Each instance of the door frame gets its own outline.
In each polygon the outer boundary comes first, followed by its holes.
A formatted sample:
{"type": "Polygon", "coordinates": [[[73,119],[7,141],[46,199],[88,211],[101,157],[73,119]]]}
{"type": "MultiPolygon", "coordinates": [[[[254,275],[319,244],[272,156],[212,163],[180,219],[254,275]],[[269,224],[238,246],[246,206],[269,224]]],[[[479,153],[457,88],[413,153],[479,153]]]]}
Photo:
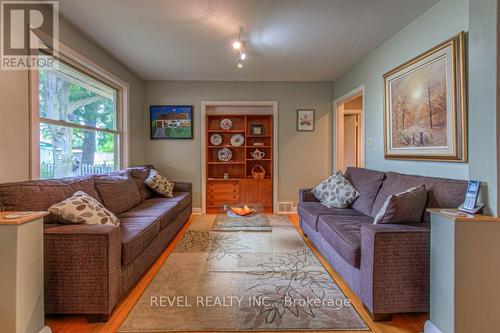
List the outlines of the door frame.
{"type": "Polygon", "coordinates": [[[332,119],[333,125],[333,136],[332,140],[333,144],[333,150],[332,154],[333,158],[332,169],[333,167],[332,173],[342,168],[339,164],[340,160],[339,156],[340,152],[338,148],[338,144],[343,142],[343,118],[344,114],[343,109],[341,110],[343,104],[362,95],[362,109],[360,113],[361,117],[361,138],[360,142],[361,146],[360,151],[361,152],[359,164],[363,167],[365,166],[366,149],[365,139],[366,141],[366,99],[365,86],[364,84],[334,100],[333,105],[333,115],[332,119]]]}
{"type": "MultiPolygon", "coordinates": [[[[214,106],[227,106],[268,107],[272,107],[273,123],[273,192],[273,213],[278,213],[278,178],[279,174],[278,163],[278,101],[202,101],[201,104],[201,151],[201,158],[202,162],[201,166],[202,170],[202,192],[201,213],[206,214],[206,178],[207,178],[205,165],[207,157],[205,151],[206,139],[206,123],[207,107],[214,106]]],[[[255,114],[255,112],[250,112],[247,114],[255,114]]]]}

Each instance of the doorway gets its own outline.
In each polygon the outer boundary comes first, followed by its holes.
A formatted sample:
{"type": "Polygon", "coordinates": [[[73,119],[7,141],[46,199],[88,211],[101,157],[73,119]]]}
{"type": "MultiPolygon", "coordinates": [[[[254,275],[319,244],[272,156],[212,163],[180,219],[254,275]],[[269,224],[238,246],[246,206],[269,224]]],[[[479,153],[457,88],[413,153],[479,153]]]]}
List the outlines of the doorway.
{"type": "Polygon", "coordinates": [[[349,167],[364,167],[364,89],[361,88],[337,100],[334,104],[335,119],[334,162],[334,168],[343,172],[349,167]]]}

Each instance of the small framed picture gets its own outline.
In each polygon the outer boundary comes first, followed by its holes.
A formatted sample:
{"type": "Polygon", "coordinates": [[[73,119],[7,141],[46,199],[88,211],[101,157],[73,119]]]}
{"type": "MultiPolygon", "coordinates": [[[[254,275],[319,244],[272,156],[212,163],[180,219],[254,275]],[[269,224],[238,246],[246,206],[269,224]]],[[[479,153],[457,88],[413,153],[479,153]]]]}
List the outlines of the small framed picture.
{"type": "Polygon", "coordinates": [[[264,133],[264,126],[260,124],[253,124],[255,125],[251,125],[251,134],[254,135],[263,135],[264,133]]]}
{"type": "Polygon", "coordinates": [[[314,122],[315,110],[311,109],[298,109],[297,112],[297,131],[314,131],[314,122]]]}

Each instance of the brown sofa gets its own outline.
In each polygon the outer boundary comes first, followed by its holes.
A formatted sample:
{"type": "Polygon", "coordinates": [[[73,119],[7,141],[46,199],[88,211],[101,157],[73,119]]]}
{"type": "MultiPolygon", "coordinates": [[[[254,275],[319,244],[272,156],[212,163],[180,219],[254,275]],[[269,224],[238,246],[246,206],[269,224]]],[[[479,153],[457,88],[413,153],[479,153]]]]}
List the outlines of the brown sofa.
{"type": "Polygon", "coordinates": [[[86,314],[89,320],[106,320],[122,297],[127,293],[158,257],[190,217],[192,210],[192,183],[176,183],[173,198],[159,197],[147,188],[144,182],[149,173],[150,166],[130,168],[110,174],[94,176],[0,184],[0,200],[6,210],[20,211],[27,210],[46,210],[53,204],[61,201],[78,191],[84,191],[100,201],[120,219],[120,226],[102,225],[64,224],[52,215],[46,216],[44,233],[45,309],[47,313],[68,314],[86,314]]]}

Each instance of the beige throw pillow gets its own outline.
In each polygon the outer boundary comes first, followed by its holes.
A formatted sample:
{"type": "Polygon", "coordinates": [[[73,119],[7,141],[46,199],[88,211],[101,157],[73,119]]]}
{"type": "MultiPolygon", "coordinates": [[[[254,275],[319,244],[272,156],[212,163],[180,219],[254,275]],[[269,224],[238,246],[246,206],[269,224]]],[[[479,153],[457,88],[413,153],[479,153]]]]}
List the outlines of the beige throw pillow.
{"type": "Polygon", "coordinates": [[[162,175],[158,173],[155,169],[150,169],[149,177],[143,182],[153,190],[159,194],[166,197],[173,197],[173,191],[175,184],[162,175]]]}
{"type": "Polygon", "coordinates": [[[48,210],[49,212],[66,221],[71,223],[86,224],[101,224],[118,226],[120,222],[118,218],[95,199],[86,193],[81,191],[76,192],[70,197],[61,202],[52,205],[48,210]]]}
{"type": "Polygon", "coordinates": [[[403,192],[389,196],[386,200],[374,219],[373,224],[387,224],[410,223],[416,223],[421,222],[427,200],[427,192],[424,185],[413,187],[403,192]]]}

